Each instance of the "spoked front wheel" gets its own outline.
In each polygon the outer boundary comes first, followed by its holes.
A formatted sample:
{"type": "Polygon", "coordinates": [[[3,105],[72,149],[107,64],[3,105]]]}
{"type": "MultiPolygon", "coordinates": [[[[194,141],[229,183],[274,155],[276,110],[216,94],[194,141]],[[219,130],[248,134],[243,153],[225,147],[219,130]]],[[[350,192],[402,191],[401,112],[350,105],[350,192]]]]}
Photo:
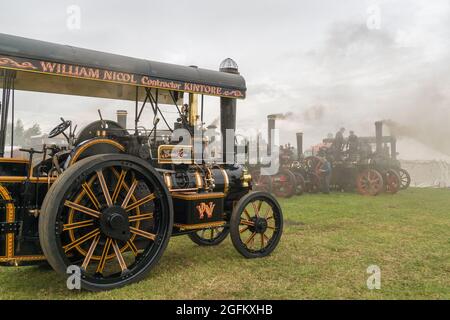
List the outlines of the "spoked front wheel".
{"type": "Polygon", "coordinates": [[[252,192],[240,199],[233,211],[230,223],[230,235],[234,246],[245,258],[255,258],[267,256],[275,249],[282,235],[283,223],[282,211],[277,201],[272,195],[265,192],[252,192]]]}
{"type": "Polygon", "coordinates": [[[143,160],[127,155],[113,155],[109,154],[90,157],[79,161],[67,169],[50,189],[43,203],[39,223],[39,235],[42,249],[49,263],[58,273],[67,277],[67,267],[79,267],[81,275],[81,285],[84,289],[97,291],[116,288],[142,279],[158,261],[166,247],[170,237],[173,224],[173,209],[170,195],[158,173],[143,160]]]}
{"type": "Polygon", "coordinates": [[[205,229],[199,230],[195,232],[188,234],[189,238],[195,243],[201,246],[214,246],[219,244],[225,240],[229,233],[229,228],[226,226],[222,226],[220,227],[213,227],[205,229]]]}

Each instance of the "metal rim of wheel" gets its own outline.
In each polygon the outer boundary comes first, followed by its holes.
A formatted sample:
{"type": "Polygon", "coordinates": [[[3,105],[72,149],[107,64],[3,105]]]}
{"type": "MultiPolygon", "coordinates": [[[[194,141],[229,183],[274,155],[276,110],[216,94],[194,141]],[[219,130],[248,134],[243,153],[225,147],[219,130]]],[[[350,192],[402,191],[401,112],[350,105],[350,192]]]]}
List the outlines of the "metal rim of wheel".
{"type": "Polygon", "coordinates": [[[236,205],[233,211],[230,223],[230,234],[233,244],[237,251],[247,258],[255,258],[267,256],[276,248],[282,235],[283,223],[282,211],[276,199],[270,194],[263,192],[252,192],[240,199],[236,205]]]}
{"type": "Polygon", "coordinates": [[[293,196],[296,191],[296,178],[294,174],[289,170],[282,170],[272,178],[272,190],[274,195],[278,197],[287,198],[293,196]]]}
{"type": "Polygon", "coordinates": [[[94,291],[113,289],[142,279],[158,261],[166,247],[170,237],[173,224],[173,210],[169,192],[156,171],[148,166],[146,162],[130,155],[100,155],[81,160],[65,171],[51,188],[42,206],[43,215],[39,222],[41,246],[50,265],[59,273],[65,275],[69,266],[80,267],[82,288],[94,291]]]}
{"type": "Polygon", "coordinates": [[[188,234],[188,237],[195,243],[201,246],[214,246],[219,244],[225,240],[229,233],[229,228],[226,226],[221,226],[219,227],[214,227],[202,229],[188,234]]]}
{"type": "Polygon", "coordinates": [[[356,186],[359,194],[364,195],[369,195],[373,196],[377,195],[383,191],[384,184],[383,177],[377,170],[373,169],[364,170],[358,174],[357,179],[356,186]]]}
{"type": "Polygon", "coordinates": [[[411,179],[410,175],[408,171],[404,169],[399,169],[398,172],[400,179],[401,184],[400,189],[403,190],[407,189],[410,185],[411,181],[411,179]]]}
{"type": "Polygon", "coordinates": [[[387,170],[384,176],[384,182],[386,190],[385,190],[387,193],[394,194],[398,192],[400,190],[401,186],[401,179],[399,175],[395,170],[391,169],[390,169],[388,170],[387,170]]]}

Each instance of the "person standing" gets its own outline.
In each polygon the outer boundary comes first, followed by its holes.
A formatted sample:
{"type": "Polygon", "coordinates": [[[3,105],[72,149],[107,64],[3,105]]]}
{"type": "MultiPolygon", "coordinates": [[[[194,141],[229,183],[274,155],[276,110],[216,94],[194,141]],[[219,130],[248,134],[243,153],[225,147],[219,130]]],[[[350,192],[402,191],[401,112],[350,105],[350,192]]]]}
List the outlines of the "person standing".
{"type": "Polygon", "coordinates": [[[335,152],[335,159],[341,159],[342,157],[342,153],[344,146],[344,141],[345,143],[344,136],[345,128],[342,127],[336,134],[335,137],[333,144],[333,148],[335,152]]]}
{"type": "Polygon", "coordinates": [[[330,192],[330,184],[331,180],[332,168],[330,162],[325,158],[323,158],[323,161],[319,171],[321,175],[322,188],[322,192],[325,194],[329,194],[330,192]]]}
{"type": "Polygon", "coordinates": [[[354,131],[350,131],[347,144],[348,146],[348,150],[349,158],[353,160],[355,160],[358,150],[358,145],[359,143],[358,138],[355,134],[354,131]]]}

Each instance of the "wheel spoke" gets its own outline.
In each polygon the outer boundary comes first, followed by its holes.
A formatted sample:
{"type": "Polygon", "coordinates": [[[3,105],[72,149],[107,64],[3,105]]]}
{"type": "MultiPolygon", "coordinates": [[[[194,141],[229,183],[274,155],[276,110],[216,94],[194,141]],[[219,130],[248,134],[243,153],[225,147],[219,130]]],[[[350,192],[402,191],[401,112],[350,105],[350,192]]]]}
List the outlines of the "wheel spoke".
{"type": "Polygon", "coordinates": [[[98,244],[100,237],[100,235],[96,235],[85,257],[81,266],[81,269],[86,270],[91,259],[93,255],[94,251],[98,244]]]}
{"type": "Polygon", "coordinates": [[[77,239],[63,247],[66,253],[67,252],[77,246],[78,246],[92,238],[100,234],[100,232],[99,228],[97,228],[95,229],[81,237],[77,239]]]}
{"type": "Polygon", "coordinates": [[[260,200],[258,206],[257,205],[258,210],[258,214],[261,210],[261,209],[263,202],[264,201],[260,200]]]}
{"type": "Polygon", "coordinates": [[[103,273],[104,268],[106,263],[107,258],[110,248],[112,241],[112,239],[108,237],[105,243],[101,258],[100,259],[96,272],[99,273],[103,273]]]}
{"type": "Polygon", "coordinates": [[[213,240],[214,238],[214,228],[211,228],[210,231],[210,239],[213,240]]]}
{"type": "Polygon", "coordinates": [[[101,206],[97,198],[93,192],[89,184],[85,182],[82,185],[82,187],[85,192],[97,210],[99,210],[101,206]]]}
{"type": "Polygon", "coordinates": [[[86,220],[84,221],[71,223],[65,224],[63,226],[63,231],[73,230],[74,229],[81,228],[94,225],[93,224],[93,220],[91,218],[90,220],[86,220]]]}
{"type": "Polygon", "coordinates": [[[134,255],[137,256],[138,252],[138,250],[134,243],[133,244],[132,240],[128,240],[128,242],[127,243],[134,255]]]}
{"type": "Polygon", "coordinates": [[[147,213],[143,214],[132,216],[129,217],[129,222],[133,222],[138,221],[149,219],[153,219],[153,213],[147,213]]]}
{"type": "Polygon", "coordinates": [[[130,227],[130,231],[135,234],[140,236],[151,240],[155,240],[156,235],[142,230],[138,229],[134,227],[130,227]]]}
{"type": "Polygon", "coordinates": [[[66,200],[64,204],[66,206],[77,211],[81,212],[93,217],[98,218],[100,217],[100,212],[92,209],[73,202],[68,200],[66,200]]]}
{"type": "Polygon", "coordinates": [[[243,210],[243,212],[246,216],[248,219],[249,220],[251,220],[251,217],[249,213],[246,208],[243,210]]]}
{"type": "Polygon", "coordinates": [[[125,177],[127,173],[127,171],[126,170],[122,170],[120,174],[114,191],[112,197],[112,202],[115,203],[122,187],[125,177]]]}
{"type": "MultiPolygon", "coordinates": [[[[111,168],[111,169],[113,173],[116,177],[117,178],[121,177],[120,176],[120,175],[114,167],[111,168]]],[[[128,192],[130,188],[129,187],[125,181],[122,182],[122,187],[128,192]]]]}
{"type": "Polygon", "coordinates": [[[120,250],[115,239],[114,241],[113,239],[112,243],[111,243],[117,259],[121,268],[122,272],[126,271],[128,269],[124,259],[120,250]]]}
{"type": "Polygon", "coordinates": [[[252,240],[253,242],[253,240],[257,233],[255,232],[253,232],[245,242],[245,245],[249,246],[248,245],[252,240]]]}
{"type": "Polygon", "coordinates": [[[98,169],[97,174],[100,184],[101,188],[105,198],[108,207],[113,205],[111,197],[102,171],[98,169]]]}
{"type": "Polygon", "coordinates": [[[242,220],[241,218],[240,225],[255,226],[255,223],[251,221],[243,219],[242,220]]]}
{"type": "Polygon", "coordinates": [[[130,188],[129,188],[126,196],[121,206],[123,207],[121,208],[126,208],[136,188],[138,184],[138,181],[135,179],[132,184],[130,188]]]}
{"type": "Polygon", "coordinates": [[[261,233],[260,235],[261,237],[261,248],[262,250],[265,246],[265,241],[264,234],[261,233]]]}
{"type": "Polygon", "coordinates": [[[256,217],[259,217],[259,210],[257,204],[256,206],[256,201],[254,201],[251,203],[256,217]]]}
{"type": "MultiPolygon", "coordinates": [[[[125,208],[126,211],[130,211],[142,205],[155,199],[156,198],[154,194],[155,193],[152,193],[139,200],[126,207],[125,208]]],[[[130,189],[131,191],[131,188],[130,189]]]]}
{"type": "Polygon", "coordinates": [[[264,219],[268,220],[269,218],[268,219],[269,214],[271,211],[271,207],[269,206],[266,210],[264,215],[264,219]]]}
{"type": "Polygon", "coordinates": [[[244,226],[244,228],[240,229],[239,232],[242,233],[249,229],[249,226],[244,226]]]}

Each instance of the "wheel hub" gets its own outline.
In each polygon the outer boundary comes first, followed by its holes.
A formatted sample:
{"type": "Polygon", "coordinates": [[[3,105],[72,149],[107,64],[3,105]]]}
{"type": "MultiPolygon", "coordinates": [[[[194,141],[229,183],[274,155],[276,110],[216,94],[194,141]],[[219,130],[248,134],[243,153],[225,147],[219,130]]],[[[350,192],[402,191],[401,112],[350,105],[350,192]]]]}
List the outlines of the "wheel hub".
{"type": "Polygon", "coordinates": [[[263,218],[259,217],[254,217],[253,216],[252,221],[254,224],[255,225],[250,228],[250,232],[263,233],[267,230],[267,220],[263,218]]]}
{"type": "Polygon", "coordinates": [[[100,228],[103,234],[107,236],[117,240],[128,241],[131,236],[129,223],[128,218],[128,214],[122,207],[118,206],[109,207],[102,211],[100,221],[100,228]]]}

